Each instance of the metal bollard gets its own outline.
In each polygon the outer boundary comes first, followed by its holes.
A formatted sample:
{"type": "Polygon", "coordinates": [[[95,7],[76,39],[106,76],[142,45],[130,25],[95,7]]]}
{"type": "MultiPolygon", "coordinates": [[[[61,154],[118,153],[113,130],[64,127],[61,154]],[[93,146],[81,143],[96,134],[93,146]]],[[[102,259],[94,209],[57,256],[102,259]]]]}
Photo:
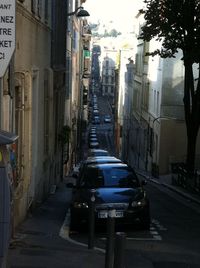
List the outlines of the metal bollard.
{"type": "Polygon", "coordinates": [[[107,226],[107,238],[106,247],[105,264],[105,268],[113,268],[114,260],[114,249],[115,231],[115,217],[116,213],[115,209],[111,209],[108,211],[107,226]]]}
{"type": "Polygon", "coordinates": [[[114,268],[124,268],[125,266],[125,254],[126,238],[126,234],[122,232],[118,232],[116,233],[115,242],[114,259],[114,268]]]}
{"type": "Polygon", "coordinates": [[[89,205],[89,228],[88,245],[88,249],[92,249],[94,248],[94,244],[95,228],[95,194],[96,190],[94,189],[92,189],[91,192],[91,197],[89,205]]]}

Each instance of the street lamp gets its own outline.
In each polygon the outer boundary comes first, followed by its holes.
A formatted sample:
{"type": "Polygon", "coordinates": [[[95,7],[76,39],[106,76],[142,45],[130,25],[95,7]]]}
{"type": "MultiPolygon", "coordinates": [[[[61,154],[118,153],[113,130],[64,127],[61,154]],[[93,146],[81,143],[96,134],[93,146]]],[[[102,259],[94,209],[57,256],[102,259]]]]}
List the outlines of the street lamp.
{"type": "Polygon", "coordinates": [[[87,12],[89,11],[83,10],[85,9],[81,6],[77,8],[76,9],[76,10],[67,14],[67,16],[77,15],[75,16],[79,17],[84,17],[89,16],[91,15],[87,12]]]}

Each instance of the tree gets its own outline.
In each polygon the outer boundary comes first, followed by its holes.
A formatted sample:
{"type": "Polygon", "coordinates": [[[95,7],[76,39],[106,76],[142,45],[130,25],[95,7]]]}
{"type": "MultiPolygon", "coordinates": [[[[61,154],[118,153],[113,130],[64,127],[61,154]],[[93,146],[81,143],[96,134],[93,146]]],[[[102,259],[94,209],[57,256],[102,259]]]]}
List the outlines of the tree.
{"type": "MultiPolygon", "coordinates": [[[[147,7],[139,12],[144,13],[145,24],[142,28],[141,34],[139,38],[148,41],[154,38],[162,43],[162,48],[149,53],[150,56],[159,55],[164,58],[171,57],[175,57],[178,51],[182,50],[183,55],[182,59],[185,67],[184,88],[184,96],[183,100],[187,133],[187,151],[186,168],[189,173],[193,173],[195,166],[196,142],[200,124],[200,88],[199,73],[198,78],[194,78],[194,64],[196,63],[199,67],[200,59],[200,0],[143,0],[147,7]]],[[[200,68],[198,69],[200,74],[200,68]]]]}
{"type": "Polygon", "coordinates": [[[116,29],[112,29],[110,32],[110,36],[113,37],[117,37],[118,35],[118,33],[116,29]]]}

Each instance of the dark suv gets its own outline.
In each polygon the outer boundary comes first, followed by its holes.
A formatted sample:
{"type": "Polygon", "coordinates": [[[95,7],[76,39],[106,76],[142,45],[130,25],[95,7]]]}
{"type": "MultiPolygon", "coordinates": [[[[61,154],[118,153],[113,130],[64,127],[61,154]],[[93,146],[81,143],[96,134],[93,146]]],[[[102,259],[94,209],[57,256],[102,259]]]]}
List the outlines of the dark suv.
{"type": "Polygon", "coordinates": [[[105,219],[107,218],[109,209],[112,208],[116,211],[115,217],[117,218],[116,223],[121,223],[130,224],[139,223],[139,226],[143,229],[149,229],[150,225],[149,200],[143,187],[143,183],[141,183],[133,169],[123,163],[108,163],[104,164],[93,164],[85,166],[84,171],[80,175],[77,181],[71,205],[71,226],[75,228],[79,227],[83,223],[87,223],[89,217],[88,212],[89,204],[91,197],[91,192],[95,190],[95,218],[97,224],[105,223],[105,219]]]}

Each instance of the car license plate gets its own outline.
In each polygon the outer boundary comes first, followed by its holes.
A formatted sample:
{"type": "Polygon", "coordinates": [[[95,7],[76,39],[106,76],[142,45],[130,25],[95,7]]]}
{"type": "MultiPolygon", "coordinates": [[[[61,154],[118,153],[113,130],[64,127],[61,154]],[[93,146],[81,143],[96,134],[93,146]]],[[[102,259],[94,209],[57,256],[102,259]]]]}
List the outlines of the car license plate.
{"type": "MultiPolygon", "coordinates": [[[[108,211],[100,211],[98,214],[98,218],[107,218],[108,216],[108,211]]],[[[116,211],[115,214],[115,218],[122,218],[124,215],[123,211],[116,211]]]]}
{"type": "Polygon", "coordinates": [[[123,211],[116,211],[116,216],[114,217],[118,218],[122,218],[124,216],[123,211]]]}
{"type": "Polygon", "coordinates": [[[108,216],[108,212],[106,211],[100,211],[98,214],[98,218],[107,218],[108,216]]]}

